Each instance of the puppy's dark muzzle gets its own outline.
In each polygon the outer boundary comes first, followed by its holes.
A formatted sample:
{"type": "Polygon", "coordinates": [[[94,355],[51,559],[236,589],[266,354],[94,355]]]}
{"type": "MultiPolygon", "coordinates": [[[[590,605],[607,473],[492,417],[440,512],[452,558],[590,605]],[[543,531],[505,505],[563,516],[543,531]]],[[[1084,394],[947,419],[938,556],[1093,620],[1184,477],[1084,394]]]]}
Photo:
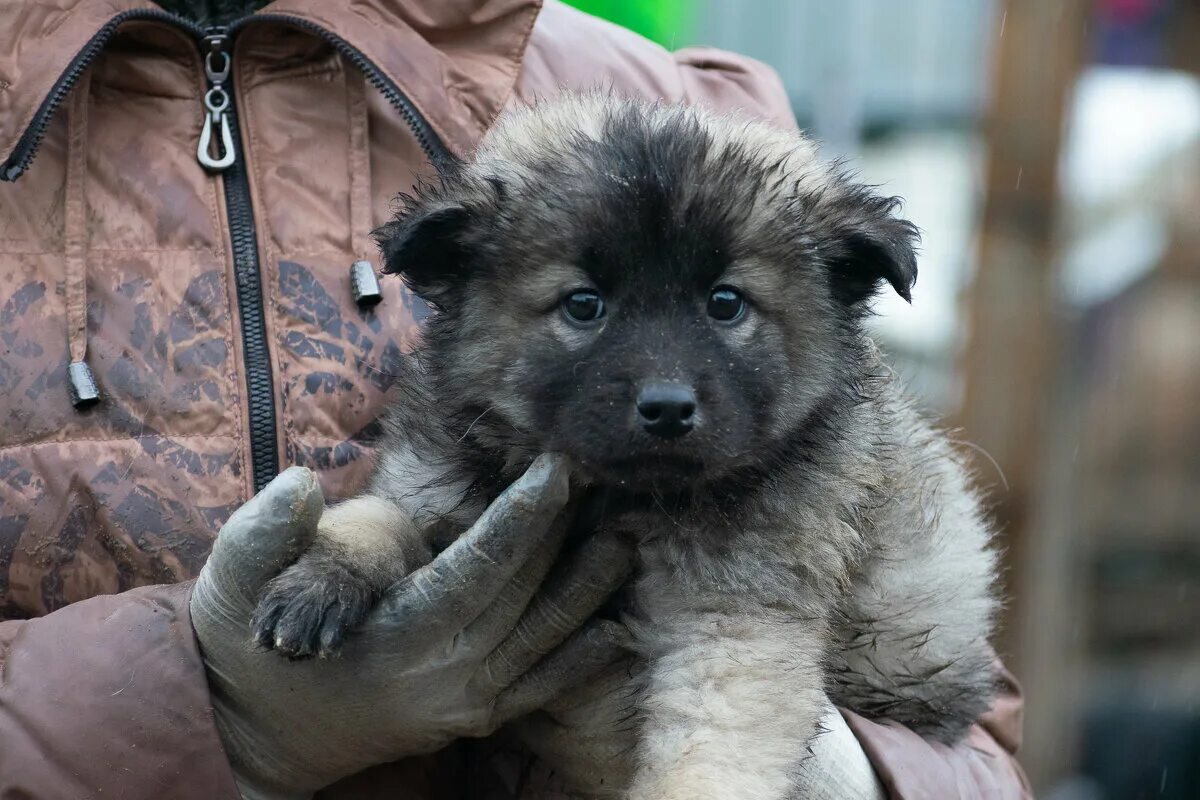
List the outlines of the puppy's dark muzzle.
{"type": "Polygon", "coordinates": [[[685,385],[674,383],[652,383],[643,387],[639,393],[636,402],[638,419],[644,430],[653,435],[667,440],[678,438],[690,432],[696,424],[696,397],[693,389],[685,385]]]}

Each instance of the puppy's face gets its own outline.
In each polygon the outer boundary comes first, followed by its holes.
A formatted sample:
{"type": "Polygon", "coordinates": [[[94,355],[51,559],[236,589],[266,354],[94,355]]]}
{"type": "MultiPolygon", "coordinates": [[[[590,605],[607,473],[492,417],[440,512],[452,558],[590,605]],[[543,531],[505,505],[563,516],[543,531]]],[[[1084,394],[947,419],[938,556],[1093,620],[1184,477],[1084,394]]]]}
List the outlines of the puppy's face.
{"type": "Polygon", "coordinates": [[[906,296],[915,276],[911,226],[890,216],[894,201],[878,198],[818,165],[806,140],[761,126],[694,112],[592,98],[572,99],[512,115],[493,132],[475,159],[410,200],[403,215],[380,232],[388,270],[403,274],[411,286],[439,310],[429,324],[427,360],[446,412],[484,446],[567,453],[605,482],[672,491],[713,481],[739,467],[770,461],[831,398],[842,397],[855,376],[863,304],[884,279],[906,296]]]}

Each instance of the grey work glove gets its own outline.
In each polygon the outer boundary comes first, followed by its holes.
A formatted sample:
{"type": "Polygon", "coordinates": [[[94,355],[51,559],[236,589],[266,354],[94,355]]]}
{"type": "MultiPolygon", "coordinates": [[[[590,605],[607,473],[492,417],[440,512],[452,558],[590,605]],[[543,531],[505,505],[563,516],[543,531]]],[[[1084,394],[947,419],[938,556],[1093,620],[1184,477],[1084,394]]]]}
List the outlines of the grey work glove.
{"type": "Polygon", "coordinates": [[[207,668],[217,725],[242,793],[246,798],[299,798],[367,767],[440,748],[456,738],[485,736],[505,722],[542,705],[622,656],[619,625],[587,619],[631,571],[632,549],[614,537],[590,537],[547,577],[565,538],[569,471],[560,459],[543,455],[450,548],[393,587],[336,659],[290,662],[251,643],[250,621],[262,586],[298,556],[313,538],[324,504],[315,474],[300,468],[288,469],[231,517],[220,533],[191,597],[192,620],[207,668]]]}

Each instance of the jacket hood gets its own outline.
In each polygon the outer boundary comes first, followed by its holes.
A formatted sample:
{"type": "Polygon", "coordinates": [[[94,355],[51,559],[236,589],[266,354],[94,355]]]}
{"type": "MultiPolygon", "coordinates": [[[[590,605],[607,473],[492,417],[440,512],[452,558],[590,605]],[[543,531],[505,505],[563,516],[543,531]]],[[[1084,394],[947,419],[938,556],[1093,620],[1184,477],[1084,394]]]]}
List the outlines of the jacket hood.
{"type": "MultiPolygon", "coordinates": [[[[324,28],[352,45],[401,88],[453,153],[463,155],[471,150],[511,95],[541,0],[277,0],[261,8],[250,20],[273,14],[284,15],[324,28]]],[[[62,76],[95,44],[94,37],[115,21],[147,11],[162,12],[151,0],[61,0],[53,5],[37,0],[6,0],[0,4],[0,163],[8,161],[40,109],[49,104],[62,76]]]]}

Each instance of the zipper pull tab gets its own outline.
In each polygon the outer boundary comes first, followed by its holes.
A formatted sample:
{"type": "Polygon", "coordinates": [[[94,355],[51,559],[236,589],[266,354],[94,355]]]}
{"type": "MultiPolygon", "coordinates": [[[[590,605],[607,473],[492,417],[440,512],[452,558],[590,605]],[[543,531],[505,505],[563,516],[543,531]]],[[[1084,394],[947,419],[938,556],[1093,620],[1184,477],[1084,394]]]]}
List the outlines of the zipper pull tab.
{"type": "Polygon", "coordinates": [[[230,74],[231,56],[228,50],[229,38],[224,28],[212,28],[206,36],[205,71],[209,86],[203,100],[205,116],[197,152],[199,163],[210,171],[217,172],[222,171],[234,163],[236,156],[229,119],[225,112],[230,103],[230,96],[224,85],[230,74]],[[213,157],[213,137],[218,130],[221,139],[213,157]]]}

